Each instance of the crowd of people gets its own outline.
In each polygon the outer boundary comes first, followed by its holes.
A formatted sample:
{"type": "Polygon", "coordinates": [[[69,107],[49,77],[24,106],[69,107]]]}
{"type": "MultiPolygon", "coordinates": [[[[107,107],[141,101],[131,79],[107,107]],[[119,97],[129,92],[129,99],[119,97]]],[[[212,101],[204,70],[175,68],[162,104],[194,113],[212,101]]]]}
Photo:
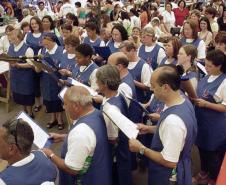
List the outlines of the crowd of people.
{"type": "MultiPolygon", "coordinates": [[[[8,161],[9,167],[0,173],[0,185],[29,185],[34,184],[41,185],[54,184],[59,170],[59,185],[66,185],[132,185],[132,172],[137,169],[148,169],[148,185],[169,185],[171,181],[177,181],[178,185],[204,184],[215,185],[226,149],[226,2],[221,0],[189,2],[184,0],[171,0],[162,2],[158,0],[106,0],[100,1],[88,0],[83,4],[79,1],[73,2],[69,0],[57,1],[2,0],[0,7],[0,17],[4,20],[13,19],[17,21],[12,25],[8,24],[5,29],[5,34],[0,39],[0,53],[17,58],[17,62],[10,62],[10,76],[12,97],[15,103],[23,106],[23,110],[35,120],[35,113],[44,108],[49,117],[45,125],[49,129],[56,127],[60,130],[64,130],[67,123],[70,127],[67,134],[51,133],[50,137],[55,142],[63,142],[61,156],[57,156],[52,150],[45,148],[40,151],[31,151],[34,136],[31,127],[22,119],[5,122],[0,129],[0,158],[8,161]],[[108,109],[113,109],[118,113],[119,117],[123,115],[136,124],[139,134],[137,138],[128,138],[105,113],[108,109]],[[194,174],[192,170],[191,151],[194,146],[198,146],[201,168],[199,174],[194,174]],[[93,97],[88,90],[82,86],[69,86],[62,101],[58,95],[64,87],[68,86],[71,78],[93,89],[99,94],[93,97]],[[68,120],[62,119],[65,111],[68,120]]],[[[0,82],[5,88],[6,79],[0,75],[0,82]]]]}

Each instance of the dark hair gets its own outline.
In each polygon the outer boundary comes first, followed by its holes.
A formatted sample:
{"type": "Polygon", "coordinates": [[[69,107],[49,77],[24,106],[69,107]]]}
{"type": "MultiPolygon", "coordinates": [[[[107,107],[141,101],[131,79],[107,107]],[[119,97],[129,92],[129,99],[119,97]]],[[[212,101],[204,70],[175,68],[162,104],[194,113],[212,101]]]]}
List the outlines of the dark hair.
{"type": "Polygon", "coordinates": [[[34,138],[33,130],[32,129],[29,124],[21,119],[17,119],[19,120],[11,120],[4,123],[3,126],[6,129],[7,133],[5,137],[5,141],[9,144],[14,143],[12,144],[16,144],[16,145],[22,154],[27,155],[29,155],[30,154],[34,138]]]}
{"type": "Polygon", "coordinates": [[[221,68],[220,69],[222,73],[226,73],[226,57],[225,55],[221,50],[217,49],[218,50],[213,50],[208,52],[206,56],[206,59],[211,62],[214,66],[221,66],[221,68]]]}
{"type": "Polygon", "coordinates": [[[131,8],[130,10],[130,14],[131,13],[137,17],[139,17],[139,15],[135,8],[131,8]]]}
{"type": "Polygon", "coordinates": [[[226,44],[226,31],[219,31],[216,36],[215,39],[215,43],[222,43],[226,44]]]}
{"type": "Polygon", "coordinates": [[[44,5],[46,4],[42,1],[39,1],[38,4],[38,6],[42,4],[44,5]]]}
{"type": "Polygon", "coordinates": [[[81,44],[76,47],[76,51],[78,52],[85,57],[89,56],[91,58],[93,54],[93,51],[92,47],[88,44],[83,43],[81,44]]]}
{"type": "Polygon", "coordinates": [[[81,3],[79,2],[75,2],[75,6],[81,7],[81,3]]]}
{"type": "Polygon", "coordinates": [[[217,14],[217,10],[215,8],[211,7],[207,7],[205,11],[205,13],[207,13],[214,16],[211,16],[214,18],[217,14]]]}
{"type": "Polygon", "coordinates": [[[120,57],[122,56],[118,57],[116,61],[116,65],[120,64],[125,68],[127,68],[129,64],[129,61],[127,57],[120,57]]]}
{"type": "Polygon", "coordinates": [[[30,21],[30,29],[33,34],[34,30],[32,29],[31,22],[33,20],[35,20],[39,26],[39,32],[43,33],[41,32],[43,32],[42,21],[38,18],[40,17],[35,16],[31,18],[30,21]]]}
{"type": "Polygon", "coordinates": [[[113,66],[108,64],[103,66],[99,68],[98,69],[96,75],[97,80],[106,85],[107,85],[107,87],[111,90],[116,90],[114,91],[118,90],[118,88],[121,82],[119,71],[116,66],[113,66]]]}
{"type": "Polygon", "coordinates": [[[166,2],[168,3],[165,3],[165,9],[167,5],[170,5],[172,10],[172,4],[170,2],[166,2]]]}
{"type": "Polygon", "coordinates": [[[78,26],[79,24],[78,17],[74,15],[74,14],[69,12],[69,13],[66,14],[66,19],[71,19],[73,22],[73,26],[78,26]]]}
{"type": "Polygon", "coordinates": [[[161,68],[161,74],[160,72],[157,81],[157,83],[161,86],[165,84],[167,84],[175,91],[180,89],[181,76],[183,73],[184,72],[182,67],[180,65],[176,66],[172,64],[166,64],[159,67],[160,70],[161,68]]]}
{"type": "Polygon", "coordinates": [[[201,21],[203,21],[207,23],[207,30],[211,32],[212,32],[209,20],[207,17],[201,17],[199,21],[199,25],[200,31],[201,29],[200,25],[201,21]]]}
{"type": "Polygon", "coordinates": [[[123,20],[127,19],[130,20],[130,17],[128,13],[124,11],[121,11],[121,19],[123,20]]]}
{"type": "Polygon", "coordinates": [[[168,40],[169,43],[171,41],[172,42],[173,50],[173,58],[177,59],[177,56],[179,52],[180,46],[181,48],[181,43],[177,37],[170,37],[168,40]]]}
{"type": "Polygon", "coordinates": [[[69,24],[65,24],[61,25],[61,30],[65,29],[66,30],[70,30],[68,31],[72,32],[72,26],[69,24]]]}
{"type": "Polygon", "coordinates": [[[90,21],[86,22],[85,27],[86,28],[90,29],[88,30],[96,31],[96,33],[99,33],[98,25],[93,22],[90,21]]]}
{"type": "Polygon", "coordinates": [[[54,30],[55,26],[55,23],[51,17],[52,16],[46,15],[42,18],[42,23],[44,19],[48,19],[50,22],[50,30],[54,30]]]}
{"type": "Polygon", "coordinates": [[[186,6],[186,1],[185,0],[182,0],[178,1],[178,7],[182,1],[184,4],[184,9],[186,6]]]}
{"type": "Polygon", "coordinates": [[[112,29],[111,34],[115,28],[116,29],[119,31],[121,35],[122,41],[127,40],[128,40],[128,33],[126,29],[124,28],[125,27],[120,24],[118,24],[114,25],[114,27],[112,29]]]}

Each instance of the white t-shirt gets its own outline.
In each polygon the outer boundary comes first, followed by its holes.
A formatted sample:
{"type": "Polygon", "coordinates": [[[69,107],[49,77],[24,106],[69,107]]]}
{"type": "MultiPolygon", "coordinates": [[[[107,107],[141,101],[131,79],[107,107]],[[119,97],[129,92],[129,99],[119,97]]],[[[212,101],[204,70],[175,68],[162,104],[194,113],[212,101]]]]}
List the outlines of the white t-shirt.
{"type": "Polygon", "coordinates": [[[172,10],[170,14],[168,11],[164,11],[162,14],[163,17],[163,21],[168,31],[171,31],[169,30],[173,27],[175,27],[175,16],[173,11],[172,10]]]}
{"type": "MultiPolygon", "coordinates": [[[[224,105],[226,105],[226,80],[225,78],[218,88],[215,94],[214,93],[214,97],[215,101],[224,105]]],[[[216,76],[211,75],[208,79],[207,82],[211,83],[212,82],[217,79],[217,77],[220,75],[216,76]]]]}
{"type": "Polygon", "coordinates": [[[41,20],[42,20],[44,16],[48,15],[48,11],[45,9],[42,10],[42,12],[39,8],[37,11],[37,15],[40,19],[41,20]]]}
{"type": "MultiPolygon", "coordinates": [[[[175,162],[175,163],[179,161],[180,154],[183,149],[184,146],[187,133],[187,129],[185,125],[185,124],[181,118],[174,114],[170,114],[162,121],[160,126],[159,129],[159,133],[160,139],[163,145],[163,149],[161,152],[162,155],[164,159],[171,162],[175,162]]],[[[164,110],[168,109],[167,108],[166,106],[164,110]]]]}
{"type": "MultiPolygon", "coordinates": [[[[65,157],[65,165],[69,168],[73,170],[78,171],[82,170],[87,157],[89,156],[93,156],[96,145],[96,137],[94,132],[89,126],[84,123],[81,123],[77,126],[76,126],[69,132],[68,137],[68,150],[65,157]]],[[[76,121],[72,124],[76,124],[77,119],[76,121]]]]}
{"type": "Polygon", "coordinates": [[[139,17],[133,16],[131,18],[130,16],[131,22],[132,29],[134,27],[142,28],[141,27],[141,22],[139,17]]]}
{"type": "MultiPolygon", "coordinates": [[[[23,159],[11,165],[14,167],[20,167],[25,165],[31,162],[34,158],[35,157],[33,153],[30,153],[30,155],[23,159]]],[[[50,182],[46,181],[47,182],[44,182],[40,185],[54,185],[54,182],[50,182]]],[[[1,178],[0,181],[0,185],[6,185],[6,184],[1,178]]],[[[26,178],[26,175],[28,174],[24,174],[24,178],[26,178]]]]}
{"type": "Polygon", "coordinates": [[[8,37],[9,36],[5,35],[1,37],[0,40],[0,54],[5,53],[7,53],[10,45],[8,38],[8,37]]]}
{"type": "Polygon", "coordinates": [[[62,4],[64,5],[60,8],[59,17],[61,17],[65,18],[67,14],[67,13],[71,13],[77,15],[77,13],[75,7],[73,6],[69,3],[64,3],[66,4],[62,4]]]}
{"type": "MultiPolygon", "coordinates": [[[[142,68],[141,75],[141,83],[142,83],[147,86],[150,86],[150,80],[152,71],[153,72],[149,65],[146,63],[145,63],[142,68]]],[[[138,63],[139,62],[129,62],[128,69],[130,70],[135,68],[138,63]]]]}
{"type": "MultiPolygon", "coordinates": [[[[198,53],[197,56],[198,59],[202,59],[206,58],[206,46],[204,41],[202,39],[199,43],[198,47],[197,48],[198,53]]],[[[186,43],[192,43],[194,39],[186,39],[186,43]]]]}

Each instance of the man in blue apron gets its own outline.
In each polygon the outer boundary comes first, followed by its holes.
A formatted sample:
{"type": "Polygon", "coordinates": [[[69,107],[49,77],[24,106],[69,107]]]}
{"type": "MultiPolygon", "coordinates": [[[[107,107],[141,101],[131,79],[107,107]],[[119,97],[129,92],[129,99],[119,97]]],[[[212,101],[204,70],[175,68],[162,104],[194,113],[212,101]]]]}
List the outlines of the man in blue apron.
{"type": "Polygon", "coordinates": [[[43,150],[45,153],[60,170],[60,174],[59,183],[61,185],[97,185],[102,184],[107,185],[111,185],[110,155],[109,154],[106,126],[101,112],[93,107],[92,102],[92,98],[87,89],[83,87],[79,86],[73,86],[67,90],[64,96],[64,107],[74,122],[71,126],[70,130],[67,136],[60,134],[52,134],[52,138],[56,141],[64,140],[62,148],[61,157],[59,157],[52,152],[51,150],[47,149],[43,150]]]}
{"type": "Polygon", "coordinates": [[[158,122],[157,127],[152,126],[138,125],[141,132],[151,133],[155,132],[150,149],[142,145],[138,140],[132,139],[129,142],[129,147],[132,152],[137,152],[149,158],[149,185],[170,185],[170,177],[173,169],[176,168],[177,172],[177,185],[192,185],[191,166],[191,158],[190,160],[191,149],[197,134],[197,125],[194,110],[192,104],[181,96],[179,91],[180,85],[180,74],[176,66],[166,65],[155,70],[151,78],[151,86],[157,99],[158,99],[165,103],[165,107],[160,116],[160,120],[158,122]]]}

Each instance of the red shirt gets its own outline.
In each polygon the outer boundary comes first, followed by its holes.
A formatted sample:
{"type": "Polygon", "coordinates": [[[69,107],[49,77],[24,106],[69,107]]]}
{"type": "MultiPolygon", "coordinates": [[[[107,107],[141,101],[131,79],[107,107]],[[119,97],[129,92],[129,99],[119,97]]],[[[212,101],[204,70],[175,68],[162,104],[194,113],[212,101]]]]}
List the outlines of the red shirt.
{"type": "Polygon", "coordinates": [[[176,26],[182,26],[184,21],[189,14],[189,10],[187,8],[183,9],[183,10],[182,12],[179,8],[175,8],[174,10],[173,8],[173,11],[175,15],[176,23],[175,21],[176,26]]]}

